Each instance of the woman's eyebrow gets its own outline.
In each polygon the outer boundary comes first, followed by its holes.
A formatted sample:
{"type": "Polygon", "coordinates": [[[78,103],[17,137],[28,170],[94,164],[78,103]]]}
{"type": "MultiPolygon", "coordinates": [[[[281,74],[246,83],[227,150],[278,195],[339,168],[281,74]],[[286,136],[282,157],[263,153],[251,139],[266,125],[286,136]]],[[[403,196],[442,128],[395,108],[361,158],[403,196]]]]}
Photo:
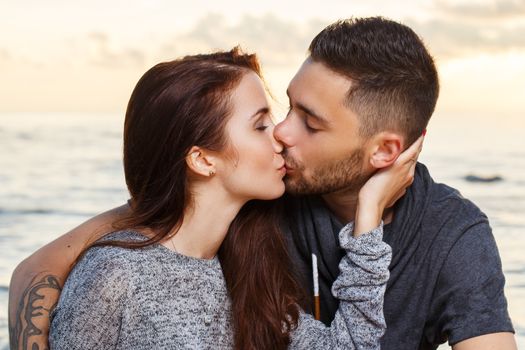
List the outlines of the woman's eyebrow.
{"type": "Polygon", "coordinates": [[[269,113],[270,110],[269,107],[263,107],[261,108],[250,117],[250,119],[252,119],[261,114],[265,114],[269,113]]]}

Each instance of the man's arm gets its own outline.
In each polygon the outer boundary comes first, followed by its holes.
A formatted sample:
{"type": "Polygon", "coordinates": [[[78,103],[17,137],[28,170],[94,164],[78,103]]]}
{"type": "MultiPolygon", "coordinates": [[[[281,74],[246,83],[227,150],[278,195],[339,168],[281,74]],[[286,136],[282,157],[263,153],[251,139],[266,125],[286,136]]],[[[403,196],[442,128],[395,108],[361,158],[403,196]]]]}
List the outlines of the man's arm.
{"type": "Polygon", "coordinates": [[[509,332],[503,332],[499,333],[494,333],[480,336],[468,339],[460,342],[451,347],[454,350],[517,350],[517,343],[516,345],[514,334],[509,332]]]}
{"type": "Polygon", "coordinates": [[[43,247],[24,260],[18,265],[13,273],[9,288],[9,323],[10,345],[11,350],[42,349],[48,349],[48,334],[50,322],[49,316],[56,305],[63,285],[70,271],[78,256],[87,245],[105,233],[113,231],[112,224],[128,212],[128,206],[124,205],[99,215],[89,220],[43,247]]]}

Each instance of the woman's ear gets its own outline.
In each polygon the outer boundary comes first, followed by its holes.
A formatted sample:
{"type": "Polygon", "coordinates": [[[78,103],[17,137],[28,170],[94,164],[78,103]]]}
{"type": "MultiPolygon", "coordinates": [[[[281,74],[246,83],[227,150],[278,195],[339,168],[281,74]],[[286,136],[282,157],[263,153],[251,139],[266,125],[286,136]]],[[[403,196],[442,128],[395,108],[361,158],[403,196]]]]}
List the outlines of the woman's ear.
{"type": "Polygon", "coordinates": [[[397,133],[391,132],[381,132],[373,137],[372,148],[372,153],[370,159],[370,165],[377,169],[381,169],[389,166],[394,163],[398,156],[402,153],[403,149],[404,138],[397,133]]]}
{"type": "Polygon", "coordinates": [[[215,159],[209,152],[197,146],[193,146],[188,153],[186,157],[186,163],[188,167],[193,174],[202,176],[209,177],[213,176],[216,172],[216,168],[215,159]]]}

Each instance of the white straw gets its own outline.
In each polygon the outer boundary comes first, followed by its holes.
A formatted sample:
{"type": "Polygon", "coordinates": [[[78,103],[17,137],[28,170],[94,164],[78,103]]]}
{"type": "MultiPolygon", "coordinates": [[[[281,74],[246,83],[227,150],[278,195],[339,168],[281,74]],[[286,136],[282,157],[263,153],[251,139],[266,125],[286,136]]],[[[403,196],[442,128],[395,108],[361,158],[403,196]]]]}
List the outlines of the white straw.
{"type": "Polygon", "coordinates": [[[319,296],[319,290],[318,273],[317,262],[317,258],[315,254],[312,254],[312,266],[313,276],[314,292],[314,296],[319,296]]]}

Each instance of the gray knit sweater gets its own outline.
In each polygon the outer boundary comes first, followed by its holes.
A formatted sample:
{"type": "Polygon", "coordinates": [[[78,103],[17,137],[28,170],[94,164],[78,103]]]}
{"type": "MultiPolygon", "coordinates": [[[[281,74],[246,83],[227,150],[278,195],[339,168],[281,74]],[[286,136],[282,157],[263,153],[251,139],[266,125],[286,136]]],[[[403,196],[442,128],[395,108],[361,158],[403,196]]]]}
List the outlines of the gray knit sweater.
{"type": "MultiPolygon", "coordinates": [[[[174,252],[159,244],[146,248],[135,250],[112,247],[98,247],[90,249],[72,271],[65,284],[58,304],[52,315],[49,341],[52,349],[233,349],[233,334],[231,308],[224,279],[218,258],[207,260],[192,258],[174,252]]],[[[301,314],[298,326],[292,333],[290,349],[379,349],[379,340],[386,327],[382,310],[385,287],[389,276],[388,267],[391,257],[391,248],[382,241],[382,225],[372,231],[357,238],[352,237],[353,225],[348,223],[339,234],[341,246],[347,253],[340,263],[341,274],[333,285],[332,292],[341,302],[330,328],[305,313],[301,314]]],[[[142,240],[146,238],[139,233],[130,231],[119,231],[104,238],[119,240],[142,240]]]]}

